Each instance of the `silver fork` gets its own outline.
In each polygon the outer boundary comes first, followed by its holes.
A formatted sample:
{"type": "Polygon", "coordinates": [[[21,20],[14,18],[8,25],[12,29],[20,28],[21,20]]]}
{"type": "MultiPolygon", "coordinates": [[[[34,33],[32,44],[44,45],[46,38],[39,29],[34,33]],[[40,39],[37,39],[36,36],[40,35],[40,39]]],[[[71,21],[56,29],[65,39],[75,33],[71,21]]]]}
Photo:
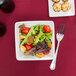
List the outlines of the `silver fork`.
{"type": "Polygon", "coordinates": [[[58,50],[60,42],[63,38],[64,37],[64,33],[66,29],[65,25],[60,25],[58,30],[56,36],[58,42],[57,45],[56,52],[53,59],[51,64],[50,67],[51,70],[55,70],[56,66],[56,62],[58,50]]]}

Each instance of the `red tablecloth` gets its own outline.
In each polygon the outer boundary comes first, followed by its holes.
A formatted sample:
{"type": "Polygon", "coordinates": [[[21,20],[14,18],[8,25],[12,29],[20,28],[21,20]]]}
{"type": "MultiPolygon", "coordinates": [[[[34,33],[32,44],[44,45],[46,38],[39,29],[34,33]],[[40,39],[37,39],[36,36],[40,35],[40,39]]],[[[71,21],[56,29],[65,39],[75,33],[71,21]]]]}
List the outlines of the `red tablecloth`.
{"type": "MultiPolygon", "coordinates": [[[[7,14],[6,14],[1,11],[0,12],[0,22],[4,22],[6,25],[7,30],[5,35],[2,37],[0,37],[0,76],[76,76],[76,16],[70,17],[53,18],[50,18],[48,15],[48,0],[14,0],[15,4],[15,9],[13,13],[7,14]],[[51,62],[52,61],[21,61],[21,62],[16,60],[15,51],[15,39],[14,32],[15,34],[14,30],[15,31],[14,29],[15,25],[14,25],[16,21],[32,21],[30,20],[34,21],[32,20],[51,20],[55,22],[55,32],[57,32],[57,30],[60,24],[66,24],[67,28],[65,34],[65,36],[60,45],[57,61],[57,66],[55,71],[51,71],[49,68],[49,66],[51,62]]],[[[57,44],[57,41],[56,42],[57,44]]]]}

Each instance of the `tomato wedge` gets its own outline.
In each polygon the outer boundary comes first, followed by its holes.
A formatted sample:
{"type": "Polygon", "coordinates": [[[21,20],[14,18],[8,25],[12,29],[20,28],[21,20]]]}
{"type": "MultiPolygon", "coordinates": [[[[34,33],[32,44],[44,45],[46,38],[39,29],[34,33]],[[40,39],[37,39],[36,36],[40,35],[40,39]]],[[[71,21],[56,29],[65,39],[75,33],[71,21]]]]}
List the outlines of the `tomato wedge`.
{"type": "Polygon", "coordinates": [[[21,31],[22,33],[27,34],[29,34],[27,33],[31,30],[30,29],[26,27],[26,28],[21,31]]]}
{"type": "Polygon", "coordinates": [[[25,46],[27,51],[31,50],[33,47],[34,46],[30,45],[26,44],[25,46]]]}
{"type": "Polygon", "coordinates": [[[51,28],[49,26],[45,25],[44,24],[43,28],[46,33],[50,33],[51,32],[51,28]]]}
{"type": "Polygon", "coordinates": [[[50,53],[50,49],[48,52],[44,53],[46,55],[50,53]]]}

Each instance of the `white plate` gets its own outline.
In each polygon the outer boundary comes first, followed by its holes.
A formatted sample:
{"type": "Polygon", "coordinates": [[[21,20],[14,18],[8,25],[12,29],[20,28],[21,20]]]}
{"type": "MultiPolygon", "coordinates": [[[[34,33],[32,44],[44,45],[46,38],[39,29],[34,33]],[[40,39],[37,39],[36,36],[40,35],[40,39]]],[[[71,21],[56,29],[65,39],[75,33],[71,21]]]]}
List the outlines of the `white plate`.
{"type": "Polygon", "coordinates": [[[54,29],[54,25],[53,21],[24,21],[22,22],[16,22],[15,25],[15,40],[16,54],[16,59],[20,61],[31,60],[49,60],[53,59],[55,48],[55,38],[54,34],[55,36],[54,29]],[[29,56],[31,55],[26,56],[24,55],[19,47],[20,43],[19,34],[19,28],[18,27],[23,24],[24,24],[25,24],[26,27],[30,27],[38,24],[42,24],[49,25],[53,31],[53,36],[51,38],[52,42],[52,46],[53,46],[50,53],[49,54],[44,56],[43,58],[39,58],[35,56],[29,56]]]}
{"type": "MultiPolygon", "coordinates": [[[[56,12],[53,10],[53,6],[54,2],[52,0],[48,0],[49,10],[49,17],[56,17],[69,16],[74,16],[75,14],[75,6],[74,2],[75,4],[74,0],[68,0],[68,1],[71,5],[71,9],[69,11],[65,12],[64,12],[61,10],[60,12],[56,12]]],[[[59,4],[60,2],[61,4],[64,3],[62,0],[60,0],[59,4]]]]}

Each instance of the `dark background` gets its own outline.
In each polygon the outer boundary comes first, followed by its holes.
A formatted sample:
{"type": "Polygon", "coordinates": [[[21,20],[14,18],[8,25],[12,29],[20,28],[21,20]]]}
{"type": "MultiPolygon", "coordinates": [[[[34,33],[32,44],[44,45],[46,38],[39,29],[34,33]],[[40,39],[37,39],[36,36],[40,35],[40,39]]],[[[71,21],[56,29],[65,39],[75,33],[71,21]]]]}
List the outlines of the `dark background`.
{"type": "MultiPolygon", "coordinates": [[[[28,76],[76,76],[76,16],[70,17],[53,18],[50,18],[48,15],[48,0],[14,0],[15,4],[15,9],[12,13],[8,14],[6,14],[1,11],[0,12],[0,22],[2,22],[6,24],[7,31],[6,32],[4,36],[0,37],[0,76],[25,76],[23,75],[28,76]],[[57,61],[57,66],[55,71],[51,71],[49,68],[49,67],[51,63],[51,61],[21,61],[21,62],[16,60],[15,51],[15,39],[14,35],[15,35],[14,29],[15,25],[14,25],[16,21],[33,21],[35,20],[51,20],[55,22],[55,32],[57,32],[57,30],[60,24],[66,24],[67,28],[65,34],[65,36],[60,45],[57,61]]],[[[56,42],[57,44],[57,41],[56,42]]]]}

